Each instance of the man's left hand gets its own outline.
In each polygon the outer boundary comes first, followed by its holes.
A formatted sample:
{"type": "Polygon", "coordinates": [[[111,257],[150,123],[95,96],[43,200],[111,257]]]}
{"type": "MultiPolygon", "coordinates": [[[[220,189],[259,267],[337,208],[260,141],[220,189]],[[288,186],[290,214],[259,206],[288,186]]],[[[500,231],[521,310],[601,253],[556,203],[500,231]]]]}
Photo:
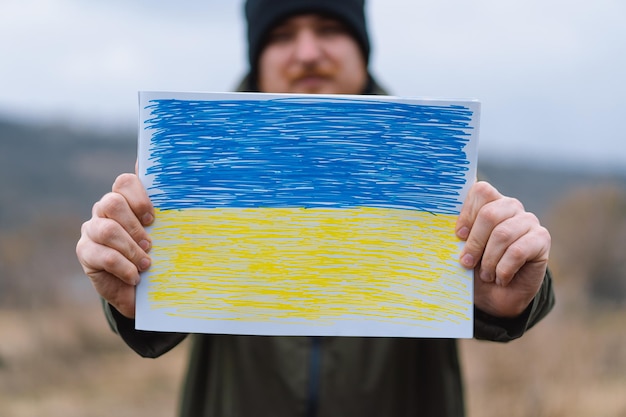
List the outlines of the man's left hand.
{"type": "Polygon", "coordinates": [[[517,317],[525,310],[540,288],[546,272],[551,242],[551,236],[534,214],[527,212],[518,200],[504,196],[487,182],[477,182],[470,189],[458,219],[455,230],[458,237],[466,242],[460,256],[462,267],[474,269],[474,299],[476,307],[486,313],[496,317],[511,318],[517,317]]]}

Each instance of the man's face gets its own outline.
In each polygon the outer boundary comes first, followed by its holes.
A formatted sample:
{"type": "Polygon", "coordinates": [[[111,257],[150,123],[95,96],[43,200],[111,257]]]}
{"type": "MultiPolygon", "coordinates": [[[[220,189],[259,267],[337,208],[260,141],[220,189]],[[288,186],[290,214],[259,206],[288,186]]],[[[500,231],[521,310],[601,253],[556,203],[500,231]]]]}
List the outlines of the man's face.
{"type": "Polygon", "coordinates": [[[367,82],[367,72],[365,60],[357,43],[343,23],[335,19],[315,14],[308,14],[294,16],[283,21],[270,32],[266,44],[259,57],[258,74],[259,89],[263,92],[278,93],[345,94],[361,94],[367,82]]]}

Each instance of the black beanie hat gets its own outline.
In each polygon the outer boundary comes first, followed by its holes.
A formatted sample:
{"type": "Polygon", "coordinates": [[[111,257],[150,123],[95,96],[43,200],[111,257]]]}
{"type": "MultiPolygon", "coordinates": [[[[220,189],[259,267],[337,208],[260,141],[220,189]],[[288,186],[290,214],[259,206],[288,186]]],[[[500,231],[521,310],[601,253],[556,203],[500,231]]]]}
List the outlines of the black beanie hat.
{"type": "Polygon", "coordinates": [[[292,15],[306,13],[320,13],[334,17],[345,23],[354,36],[361,48],[367,63],[369,59],[370,45],[367,31],[364,7],[365,0],[246,0],[245,11],[248,28],[248,55],[251,72],[256,72],[257,61],[269,31],[282,20],[292,15]]]}

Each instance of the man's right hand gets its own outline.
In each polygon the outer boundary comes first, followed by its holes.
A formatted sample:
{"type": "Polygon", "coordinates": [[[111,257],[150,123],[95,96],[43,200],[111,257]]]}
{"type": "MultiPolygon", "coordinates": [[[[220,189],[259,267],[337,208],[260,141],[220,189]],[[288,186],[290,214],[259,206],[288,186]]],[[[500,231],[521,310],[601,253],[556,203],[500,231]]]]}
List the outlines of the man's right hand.
{"type": "Polygon", "coordinates": [[[136,175],[127,173],[118,176],[113,185],[112,192],[106,194],[93,206],[91,219],[82,224],[81,237],[76,246],[76,253],[85,273],[90,277],[94,286],[99,294],[123,315],[129,318],[135,318],[135,290],[140,278],[139,273],[149,268],[151,261],[148,254],[152,241],[144,228],[154,221],[154,208],[142,184],[136,175]]]}

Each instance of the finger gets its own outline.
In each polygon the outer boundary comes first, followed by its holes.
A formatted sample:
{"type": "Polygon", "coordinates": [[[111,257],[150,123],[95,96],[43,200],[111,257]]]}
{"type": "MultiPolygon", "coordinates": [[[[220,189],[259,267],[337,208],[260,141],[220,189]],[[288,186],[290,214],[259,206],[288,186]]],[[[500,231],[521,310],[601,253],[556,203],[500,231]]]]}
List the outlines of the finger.
{"type": "MultiPolygon", "coordinates": [[[[506,197],[501,197],[497,200],[489,202],[481,206],[476,215],[462,251],[460,255],[461,262],[465,268],[474,268],[483,257],[486,251],[487,244],[492,237],[492,233],[505,221],[525,211],[518,200],[506,197]]],[[[511,239],[508,236],[510,227],[504,226],[495,237],[497,243],[504,239],[511,239]]]]}
{"type": "Polygon", "coordinates": [[[145,189],[141,183],[137,175],[126,173],[117,177],[113,185],[112,192],[121,194],[126,200],[131,210],[144,226],[150,225],[154,219],[154,208],[150,199],[149,198],[145,189]]]}
{"type": "Polygon", "coordinates": [[[498,286],[493,283],[486,283],[479,279],[474,279],[474,305],[482,311],[495,317],[512,318],[517,317],[525,310],[529,303],[537,292],[537,288],[528,290],[523,286],[514,290],[509,287],[498,286]]]}
{"type": "Polygon", "coordinates": [[[534,219],[536,224],[536,218],[531,213],[508,213],[512,216],[494,225],[487,239],[480,263],[479,268],[479,278],[485,282],[494,282],[498,278],[496,269],[509,247],[530,231],[534,219]]]}
{"type": "Polygon", "coordinates": [[[139,279],[138,271],[146,270],[150,265],[150,259],[146,253],[126,232],[121,225],[113,220],[104,218],[94,218],[87,223],[83,230],[82,244],[80,248],[79,258],[84,266],[93,271],[99,271],[103,270],[108,272],[129,284],[136,284],[139,279]]]}
{"type": "Polygon", "coordinates": [[[102,197],[102,199],[94,205],[93,212],[94,227],[105,227],[97,219],[110,219],[121,227],[121,229],[115,228],[114,225],[107,223],[110,229],[99,229],[98,232],[103,233],[99,239],[97,235],[91,235],[98,242],[108,245],[104,239],[108,237],[115,237],[121,240],[121,230],[125,231],[127,235],[145,251],[149,251],[151,239],[144,226],[136,216],[125,197],[121,194],[116,192],[110,192],[102,197]]]}
{"type": "Polygon", "coordinates": [[[130,261],[117,251],[106,246],[96,243],[89,239],[81,239],[77,247],[77,253],[82,267],[84,271],[90,278],[96,274],[104,272],[116,277],[116,279],[131,285],[136,285],[140,280],[138,268],[130,261]]]}
{"type": "Polygon", "coordinates": [[[480,209],[486,204],[502,197],[502,195],[492,186],[488,182],[480,181],[474,184],[470,189],[463,205],[461,211],[457,220],[455,230],[459,238],[463,240],[467,239],[480,209]]]}
{"type": "Polygon", "coordinates": [[[544,228],[539,226],[524,234],[519,239],[507,246],[506,250],[502,255],[495,269],[495,284],[507,287],[523,268],[528,275],[531,276],[543,277],[548,261],[550,245],[550,237],[549,232],[544,228]],[[531,268],[536,268],[543,269],[543,272],[532,273],[531,268]]]}
{"type": "Polygon", "coordinates": [[[136,287],[123,282],[105,271],[91,275],[92,282],[97,291],[103,298],[123,315],[131,319],[135,317],[135,301],[136,287]]]}

